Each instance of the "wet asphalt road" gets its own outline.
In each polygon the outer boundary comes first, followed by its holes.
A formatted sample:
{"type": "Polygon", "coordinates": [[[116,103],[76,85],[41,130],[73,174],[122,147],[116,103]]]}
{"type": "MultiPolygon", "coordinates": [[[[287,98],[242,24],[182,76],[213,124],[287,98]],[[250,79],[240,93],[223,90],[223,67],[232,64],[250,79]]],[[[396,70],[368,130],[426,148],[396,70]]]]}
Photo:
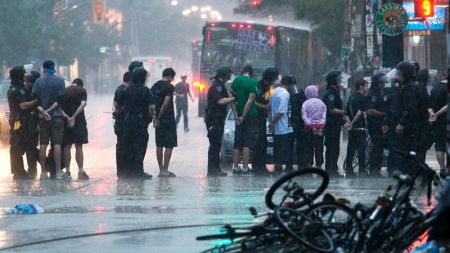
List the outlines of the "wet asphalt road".
{"type": "MultiPolygon", "coordinates": [[[[204,126],[201,119],[195,117],[197,111],[194,105],[190,105],[190,132],[185,134],[181,129],[178,133],[178,141],[179,147],[174,150],[170,170],[177,174],[176,178],[154,178],[148,181],[118,181],[115,175],[115,136],[113,132],[111,113],[111,97],[92,98],[88,105],[86,113],[88,121],[90,143],[85,148],[85,167],[92,180],[67,182],[57,181],[13,181],[9,171],[9,153],[6,147],[0,148],[0,209],[11,207],[21,203],[37,204],[46,210],[45,214],[31,215],[6,215],[0,212],[0,252],[198,252],[210,246],[214,246],[219,241],[205,242],[196,242],[195,236],[219,232],[219,224],[240,223],[252,222],[252,217],[248,211],[248,207],[253,206],[262,213],[267,210],[264,203],[265,192],[276,179],[247,177],[206,178],[207,149],[208,143],[204,126]],[[34,241],[34,245],[23,245],[34,241]],[[75,238],[65,238],[72,236],[80,236],[75,238]],[[4,249],[17,246],[13,249],[4,249]]],[[[349,199],[354,203],[359,202],[370,204],[382,193],[385,185],[390,182],[386,179],[340,179],[331,179],[328,191],[349,199]]],[[[155,154],[154,131],[151,126],[149,146],[145,160],[145,171],[155,176],[158,172],[155,154]]],[[[428,162],[433,168],[438,167],[433,153],[429,153],[428,162]]],[[[76,175],[76,164],[72,158],[72,175],[76,175]]],[[[308,179],[308,187],[314,187],[317,181],[308,179]]],[[[419,206],[424,204],[423,198],[418,198],[419,206]]],[[[342,147],[341,156],[345,155],[342,147]]]]}

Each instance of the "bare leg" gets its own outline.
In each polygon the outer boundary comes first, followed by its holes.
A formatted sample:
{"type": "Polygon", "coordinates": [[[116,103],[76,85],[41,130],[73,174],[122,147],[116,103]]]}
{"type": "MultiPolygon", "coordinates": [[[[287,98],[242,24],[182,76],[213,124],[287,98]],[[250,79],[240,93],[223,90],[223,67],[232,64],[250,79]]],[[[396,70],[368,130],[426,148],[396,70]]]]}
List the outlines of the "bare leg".
{"type": "Polygon", "coordinates": [[[46,168],[46,158],[47,145],[40,145],[39,155],[39,159],[41,168],[41,173],[47,173],[46,168]]]}
{"type": "Polygon", "coordinates": [[[75,145],[76,151],[76,160],[78,167],[78,171],[81,172],[84,170],[84,155],[83,151],[82,144],[77,144],[75,145]]]}
{"type": "Polygon", "coordinates": [[[238,149],[233,149],[233,164],[234,168],[237,168],[239,164],[240,156],[240,150],[238,149]]]}
{"type": "Polygon", "coordinates": [[[251,150],[247,147],[244,147],[243,150],[243,168],[249,168],[250,151],[251,150]]]}
{"type": "Polygon", "coordinates": [[[71,155],[71,150],[72,146],[73,145],[69,144],[65,146],[63,152],[63,158],[65,167],[67,172],[70,172],[71,155]]]}
{"type": "Polygon", "coordinates": [[[160,173],[164,171],[163,162],[163,147],[157,147],[156,152],[158,164],[159,165],[160,173]]]}
{"type": "Polygon", "coordinates": [[[62,150],[61,145],[54,145],[54,158],[55,162],[56,172],[57,173],[61,171],[62,150]]]}
{"type": "Polygon", "coordinates": [[[167,173],[168,173],[168,169],[172,153],[173,149],[174,148],[166,148],[164,154],[164,172],[167,173]]]}

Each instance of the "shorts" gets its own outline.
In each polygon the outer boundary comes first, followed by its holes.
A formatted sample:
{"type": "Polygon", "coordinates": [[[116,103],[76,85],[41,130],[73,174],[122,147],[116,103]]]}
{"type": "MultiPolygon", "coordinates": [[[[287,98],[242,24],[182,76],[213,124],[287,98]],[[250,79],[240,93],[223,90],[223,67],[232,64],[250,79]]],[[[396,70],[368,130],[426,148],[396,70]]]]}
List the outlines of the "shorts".
{"type": "Polygon", "coordinates": [[[61,118],[54,118],[49,121],[43,120],[45,119],[40,119],[39,124],[39,135],[40,145],[49,145],[51,139],[52,145],[62,145],[63,143],[64,131],[64,120],[61,118]]]}
{"type": "Polygon", "coordinates": [[[234,142],[234,149],[241,149],[245,147],[249,148],[250,150],[254,150],[256,142],[257,142],[259,136],[258,135],[259,130],[258,127],[258,120],[256,117],[252,116],[247,116],[241,125],[237,126],[236,124],[236,128],[234,142]]]}
{"type": "Polygon", "coordinates": [[[275,163],[290,163],[292,162],[293,152],[293,136],[292,132],[287,134],[278,135],[274,135],[274,159],[275,163]]]}
{"type": "Polygon", "coordinates": [[[434,139],[435,151],[440,152],[446,152],[447,140],[446,129],[446,125],[441,122],[438,122],[441,124],[436,124],[433,129],[434,135],[434,139]]]}
{"type": "Polygon", "coordinates": [[[71,127],[66,127],[64,131],[64,137],[63,141],[64,145],[77,144],[77,145],[86,144],[88,143],[88,132],[86,124],[79,123],[75,123],[74,127],[70,128],[71,127]]]}
{"type": "Polygon", "coordinates": [[[172,148],[177,147],[177,134],[175,122],[169,123],[171,122],[166,122],[160,121],[160,126],[155,129],[155,137],[156,145],[157,147],[172,148]]]}

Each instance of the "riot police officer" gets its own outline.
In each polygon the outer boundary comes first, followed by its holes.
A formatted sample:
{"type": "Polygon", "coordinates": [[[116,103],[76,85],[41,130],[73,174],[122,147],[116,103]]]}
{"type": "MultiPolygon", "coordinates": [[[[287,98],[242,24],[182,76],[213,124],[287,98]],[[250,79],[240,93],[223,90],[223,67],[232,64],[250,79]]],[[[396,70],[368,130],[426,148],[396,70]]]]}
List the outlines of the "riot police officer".
{"type": "Polygon", "coordinates": [[[382,73],[378,73],[373,76],[368,96],[366,108],[367,110],[367,122],[369,135],[371,139],[372,147],[370,154],[369,165],[369,169],[371,174],[375,176],[379,175],[382,164],[383,154],[383,150],[385,143],[385,135],[389,127],[386,124],[386,115],[384,102],[383,97],[383,92],[388,79],[386,75],[382,73]]]}
{"type": "Polygon", "coordinates": [[[295,153],[296,157],[297,169],[299,170],[304,168],[306,163],[305,150],[305,142],[307,141],[304,121],[302,117],[302,108],[303,104],[307,99],[304,90],[298,87],[297,83],[294,77],[292,77],[294,83],[289,90],[290,94],[290,121],[293,127],[294,132],[295,146],[295,153]]]}
{"type": "Polygon", "coordinates": [[[123,146],[127,148],[123,151],[127,161],[123,166],[120,177],[131,178],[150,179],[152,176],[144,172],[143,163],[145,156],[149,139],[148,130],[148,126],[152,120],[154,109],[154,104],[152,92],[145,84],[147,77],[147,71],[142,67],[138,67],[133,70],[131,84],[123,90],[122,94],[117,99],[117,103],[122,106],[124,115],[122,128],[123,142],[123,146]]]}
{"type": "MultiPolygon", "coordinates": [[[[400,149],[407,151],[417,151],[417,144],[418,136],[419,110],[420,102],[419,104],[420,95],[415,84],[415,70],[414,65],[409,62],[405,61],[398,64],[396,68],[398,73],[397,73],[401,86],[400,92],[398,98],[399,114],[399,120],[397,125],[395,131],[399,141],[400,149]]],[[[400,169],[405,173],[410,171],[410,164],[402,157],[400,165],[400,169]]]]}
{"type": "Polygon", "coordinates": [[[258,83],[257,89],[258,91],[256,98],[256,104],[258,111],[257,121],[258,127],[258,138],[257,143],[255,147],[253,158],[253,170],[255,176],[262,175],[269,175],[266,167],[267,145],[267,128],[266,123],[268,115],[270,91],[270,87],[278,78],[278,70],[272,67],[269,67],[263,71],[262,78],[258,83]]]}
{"type": "Polygon", "coordinates": [[[235,101],[235,97],[230,97],[227,89],[225,86],[226,82],[231,79],[232,72],[229,67],[220,67],[212,78],[213,82],[212,86],[208,89],[207,100],[207,105],[205,117],[205,122],[208,133],[208,136],[210,144],[208,151],[208,168],[207,174],[209,177],[216,176],[222,177],[227,175],[227,173],[223,172],[220,167],[220,153],[222,141],[222,137],[224,132],[224,125],[227,113],[227,105],[235,101]]]}
{"type": "Polygon", "coordinates": [[[25,69],[21,66],[15,66],[10,71],[11,86],[8,91],[7,95],[10,112],[10,117],[9,121],[10,127],[10,153],[11,173],[14,174],[13,179],[28,179],[30,178],[24,168],[23,155],[26,150],[29,133],[27,109],[28,110],[36,106],[38,100],[27,101],[26,97],[27,91],[24,85],[25,69]]]}
{"type": "Polygon", "coordinates": [[[326,122],[324,132],[325,139],[324,143],[326,148],[325,157],[325,168],[330,176],[339,176],[338,169],[338,161],[340,149],[340,136],[343,123],[343,117],[345,113],[340,95],[340,85],[342,77],[341,72],[333,69],[332,71],[328,72],[326,76],[327,87],[323,97],[323,100],[327,108],[326,122]]]}

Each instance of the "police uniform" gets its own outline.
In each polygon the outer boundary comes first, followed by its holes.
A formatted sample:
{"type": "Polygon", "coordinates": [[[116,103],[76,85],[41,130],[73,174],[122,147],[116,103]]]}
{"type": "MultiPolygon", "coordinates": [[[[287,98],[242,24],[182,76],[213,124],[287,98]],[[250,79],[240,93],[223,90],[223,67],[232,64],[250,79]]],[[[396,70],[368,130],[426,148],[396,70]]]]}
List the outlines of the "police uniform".
{"type": "Polygon", "coordinates": [[[219,105],[218,102],[220,99],[229,97],[227,90],[223,82],[219,80],[214,80],[213,85],[209,88],[207,96],[207,107],[206,111],[205,122],[208,132],[208,136],[210,144],[208,151],[208,175],[216,175],[221,173],[220,162],[220,153],[222,142],[222,138],[224,131],[224,126],[227,113],[227,105],[219,105]]]}
{"type": "Polygon", "coordinates": [[[389,128],[388,131],[388,143],[387,143],[389,151],[388,159],[387,164],[387,168],[388,172],[392,172],[395,170],[399,169],[399,155],[394,151],[400,148],[400,139],[396,132],[396,127],[398,123],[400,115],[399,110],[399,101],[400,87],[394,87],[391,94],[388,95],[386,100],[385,107],[387,115],[386,116],[386,122],[389,128]]]}
{"type": "Polygon", "coordinates": [[[431,103],[430,96],[425,85],[417,84],[416,89],[419,94],[418,107],[419,105],[418,116],[418,126],[417,124],[418,132],[418,143],[420,143],[417,148],[417,157],[418,161],[424,163],[426,159],[426,154],[433,144],[433,137],[431,133],[431,127],[429,123],[429,116],[428,109],[432,107],[431,103]]]}
{"type": "MultiPolygon", "coordinates": [[[[420,95],[417,88],[412,81],[411,83],[404,84],[400,91],[399,98],[399,124],[404,127],[403,134],[397,134],[400,140],[400,149],[404,151],[417,151],[418,140],[419,134],[419,111],[420,105],[419,101],[420,95]]],[[[401,157],[400,169],[405,173],[410,172],[411,167],[411,163],[403,157],[401,157]]]]}
{"type": "Polygon", "coordinates": [[[326,91],[324,94],[323,100],[327,108],[326,122],[324,132],[325,139],[324,144],[326,148],[325,157],[325,168],[329,175],[334,176],[338,176],[338,163],[340,148],[340,137],[341,129],[343,122],[342,115],[331,114],[331,110],[336,109],[342,110],[343,106],[338,89],[328,86],[326,91]]]}
{"type": "Polygon", "coordinates": [[[150,124],[151,120],[149,113],[149,106],[154,103],[153,100],[153,95],[150,89],[143,85],[132,84],[125,88],[117,101],[124,109],[123,113],[124,113],[123,123],[120,136],[123,137],[122,143],[123,143],[123,160],[121,175],[118,177],[125,177],[138,178],[144,176],[144,172],[143,163],[147,148],[149,138],[148,131],[148,125],[150,124]]]}
{"type": "Polygon", "coordinates": [[[302,118],[301,111],[303,104],[307,99],[305,93],[302,89],[299,89],[297,93],[291,95],[290,105],[291,119],[290,119],[293,124],[294,132],[296,155],[297,168],[300,169],[305,167],[306,159],[305,152],[306,152],[305,148],[305,144],[307,140],[306,135],[305,126],[304,122],[302,118]]]}
{"type": "MultiPolygon", "coordinates": [[[[372,146],[369,163],[371,173],[378,173],[382,166],[383,153],[384,143],[385,138],[381,127],[385,124],[385,116],[375,116],[367,115],[368,130],[371,140],[372,146]]],[[[381,91],[375,88],[371,88],[369,91],[367,103],[367,110],[372,109],[382,112],[386,111],[385,110],[383,97],[381,91]]]]}
{"type": "MultiPolygon", "coordinates": [[[[117,175],[119,178],[126,175],[124,169],[126,165],[126,160],[125,153],[126,147],[124,144],[125,142],[123,132],[123,126],[124,126],[123,122],[125,117],[125,113],[123,112],[122,108],[114,112],[113,117],[115,121],[114,124],[114,131],[117,137],[116,152],[116,159],[117,175]]],[[[117,87],[114,98],[114,100],[117,104],[121,98],[126,87],[123,83],[117,87]]],[[[122,106],[119,104],[120,107],[122,106]]]]}
{"type": "Polygon", "coordinates": [[[25,87],[23,84],[11,85],[8,91],[7,95],[10,112],[10,117],[9,121],[10,127],[10,154],[11,172],[15,178],[27,177],[27,173],[24,168],[23,157],[26,149],[27,141],[27,121],[26,112],[21,109],[20,106],[21,103],[27,102],[26,98],[27,92],[25,87]]]}
{"type": "MultiPolygon", "coordinates": [[[[258,128],[258,136],[257,143],[255,147],[253,158],[253,169],[255,174],[262,173],[266,172],[267,152],[267,144],[268,146],[267,137],[267,128],[266,123],[268,112],[266,109],[257,108],[258,110],[257,122],[258,128]]],[[[262,80],[258,82],[257,90],[258,92],[256,98],[256,102],[260,104],[267,105],[269,102],[270,92],[269,85],[265,84],[262,80]]]]}

